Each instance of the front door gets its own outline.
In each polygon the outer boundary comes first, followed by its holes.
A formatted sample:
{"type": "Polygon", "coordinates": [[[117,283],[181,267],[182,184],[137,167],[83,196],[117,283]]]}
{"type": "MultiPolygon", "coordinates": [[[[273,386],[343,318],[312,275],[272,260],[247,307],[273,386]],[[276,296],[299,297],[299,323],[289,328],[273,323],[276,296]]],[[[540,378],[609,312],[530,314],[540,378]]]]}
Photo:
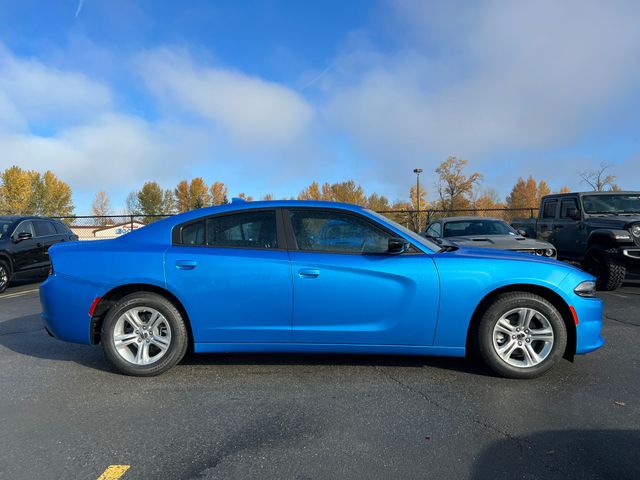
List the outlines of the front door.
{"type": "Polygon", "coordinates": [[[292,341],[299,343],[397,345],[432,345],[436,322],[439,291],[437,273],[430,255],[416,251],[395,255],[387,253],[388,241],[394,234],[367,217],[350,212],[331,209],[290,209],[284,216],[291,233],[289,237],[293,246],[290,251],[294,290],[294,315],[292,341]]]}
{"type": "Polygon", "coordinates": [[[256,210],[230,213],[197,220],[175,228],[180,230],[174,236],[174,243],[165,254],[165,272],[169,289],[177,294],[189,313],[192,329],[197,343],[237,343],[290,342],[292,315],[292,292],[290,263],[283,239],[277,234],[276,210],[256,210]]]}
{"type": "Polygon", "coordinates": [[[24,272],[36,269],[42,267],[43,250],[41,241],[36,236],[32,221],[23,221],[17,226],[12,235],[13,242],[17,241],[13,246],[14,255],[13,262],[14,273],[24,272]],[[31,238],[19,241],[17,240],[20,233],[27,233],[31,234],[31,238]]]}

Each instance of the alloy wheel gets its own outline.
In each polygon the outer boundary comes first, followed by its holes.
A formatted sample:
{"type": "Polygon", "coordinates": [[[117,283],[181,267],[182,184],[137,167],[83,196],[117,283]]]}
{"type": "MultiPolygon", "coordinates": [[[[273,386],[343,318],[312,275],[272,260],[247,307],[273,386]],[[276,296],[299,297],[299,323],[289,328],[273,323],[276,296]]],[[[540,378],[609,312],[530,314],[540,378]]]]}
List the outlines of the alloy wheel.
{"type": "Polygon", "coordinates": [[[554,333],[551,324],[545,315],[535,309],[522,307],[510,310],[501,316],[495,325],[493,331],[493,347],[500,358],[509,365],[521,368],[527,368],[536,366],[543,362],[550,354],[554,344],[554,333]]]}
{"type": "Polygon", "coordinates": [[[113,342],[117,353],[125,360],[136,365],[150,365],[155,363],[167,353],[171,344],[171,328],[167,320],[158,310],[148,307],[135,307],[125,311],[118,319],[113,330],[113,342]]]}

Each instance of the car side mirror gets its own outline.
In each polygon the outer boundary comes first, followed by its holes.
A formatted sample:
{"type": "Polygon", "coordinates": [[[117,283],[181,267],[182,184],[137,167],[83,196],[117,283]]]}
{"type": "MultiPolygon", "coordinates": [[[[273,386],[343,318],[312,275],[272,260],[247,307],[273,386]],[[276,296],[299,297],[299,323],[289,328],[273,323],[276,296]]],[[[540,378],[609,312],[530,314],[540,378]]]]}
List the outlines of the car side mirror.
{"type": "Polygon", "coordinates": [[[522,236],[525,237],[529,236],[528,235],[526,230],[522,229],[517,229],[517,233],[522,236]]]}
{"type": "Polygon", "coordinates": [[[29,232],[20,232],[16,238],[15,236],[15,242],[18,243],[22,241],[31,239],[32,238],[32,234],[29,232]]]}
{"type": "Polygon", "coordinates": [[[388,239],[388,248],[387,253],[392,254],[401,254],[405,252],[409,247],[409,243],[405,240],[401,238],[393,237],[388,239]]]}

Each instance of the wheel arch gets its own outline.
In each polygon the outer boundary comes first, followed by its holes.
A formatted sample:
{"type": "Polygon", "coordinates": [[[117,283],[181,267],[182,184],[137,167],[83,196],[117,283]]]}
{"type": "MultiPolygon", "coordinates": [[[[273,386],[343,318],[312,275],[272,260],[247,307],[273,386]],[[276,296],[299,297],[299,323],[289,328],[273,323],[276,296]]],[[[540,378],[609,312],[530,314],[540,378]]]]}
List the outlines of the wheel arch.
{"type": "Polygon", "coordinates": [[[133,283],[118,286],[105,293],[95,307],[91,319],[90,332],[91,344],[99,344],[100,338],[102,324],[106,315],[110,308],[122,298],[132,293],[139,292],[148,292],[155,293],[165,298],[173,304],[181,314],[185,322],[188,334],[188,341],[190,349],[193,345],[193,337],[191,325],[188,314],[181,301],[172,293],[168,290],[153,284],[139,283],[133,283]]]}
{"type": "Polygon", "coordinates": [[[565,324],[567,335],[567,343],[563,357],[573,362],[576,349],[577,336],[576,335],[576,328],[573,315],[566,301],[557,293],[551,289],[543,286],[532,284],[513,284],[498,288],[488,293],[479,303],[474,311],[468,328],[466,340],[466,350],[471,354],[475,354],[474,336],[476,332],[482,316],[494,301],[498,297],[504,293],[521,292],[536,294],[550,302],[559,312],[565,324]]]}

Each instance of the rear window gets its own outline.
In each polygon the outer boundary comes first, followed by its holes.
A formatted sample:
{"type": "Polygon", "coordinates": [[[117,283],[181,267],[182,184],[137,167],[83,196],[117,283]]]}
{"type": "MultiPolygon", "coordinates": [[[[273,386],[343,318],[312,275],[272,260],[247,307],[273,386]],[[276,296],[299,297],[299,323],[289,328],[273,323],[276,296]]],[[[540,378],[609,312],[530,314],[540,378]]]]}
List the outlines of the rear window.
{"type": "Polygon", "coordinates": [[[35,227],[36,236],[40,237],[43,236],[56,235],[56,231],[54,227],[52,222],[43,220],[37,220],[33,222],[35,227]]]}
{"type": "Polygon", "coordinates": [[[558,200],[549,200],[544,203],[543,210],[543,218],[555,218],[556,213],[557,201],[558,200]]]}
{"type": "Polygon", "coordinates": [[[262,249],[278,248],[277,237],[277,224],[275,211],[270,210],[239,213],[210,218],[207,222],[207,245],[215,247],[257,248],[262,249]]]}

